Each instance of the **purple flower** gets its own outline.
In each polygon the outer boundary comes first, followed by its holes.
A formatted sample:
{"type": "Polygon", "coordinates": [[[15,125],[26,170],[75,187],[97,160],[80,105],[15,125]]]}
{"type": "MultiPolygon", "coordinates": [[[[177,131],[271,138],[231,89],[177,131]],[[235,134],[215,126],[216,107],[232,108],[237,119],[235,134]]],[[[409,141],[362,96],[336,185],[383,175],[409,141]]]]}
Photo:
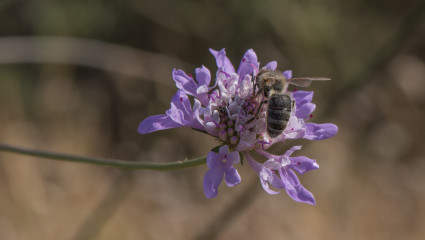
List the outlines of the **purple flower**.
{"type": "MultiPolygon", "coordinates": [[[[260,104],[266,98],[261,94],[254,93],[254,76],[260,72],[260,64],[254,51],[250,49],[244,55],[236,72],[230,60],[226,56],[225,49],[218,51],[210,49],[211,54],[215,57],[218,68],[215,75],[215,82],[211,85],[211,72],[204,66],[195,70],[195,78],[181,70],[174,70],[172,75],[178,90],[172,99],[170,108],[165,114],[152,116],[145,119],[139,126],[138,132],[144,134],[159,130],[186,126],[203,131],[216,138],[222,145],[217,152],[212,151],[207,154],[207,164],[209,169],[205,175],[203,183],[204,191],[207,198],[214,198],[217,194],[219,185],[224,177],[226,184],[231,187],[240,183],[241,179],[234,165],[240,161],[240,153],[245,157],[252,168],[260,177],[260,181],[265,191],[270,194],[278,194],[279,190],[284,188],[289,196],[297,201],[315,205],[314,196],[301,185],[295,172],[300,174],[319,167],[315,161],[303,156],[291,157],[292,152],[301,148],[300,146],[293,147],[281,156],[269,154],[265,151],[276,142],[286,142],[286,140],[304,138],[310,140],[320,140],[334,136],[338,130],[337,126],[329,123],[319,124],[309,122],[316,107],[312,102],[313,92],[303,91],[286,92],[295,102],[287,125],[282,134],[273,138],[267,133],[266,104],[260,104]],[[263,162],[257,162],[251,155],[254,151],[267,159],[263,162]]],[[[266,64],[262,69],[276,70],[277,62],[273,61],[266,64]]],[[[282,73],[286,79],[292,79],[292,71],[288,70],[282,73]]]]}
{"type": "Polygon", "coordinates": [[[203,66],[195,70],[196,76],[196,83],[191,75],[187,75],[184,71],[180,70],[173,70],[173,78],[178,88],[183,91],[187,94],[195,97],[204,105],[208,104],[208,93],[211,88],[209,86],[211,78],[210,71],[203,66]]]}
{"type": "Polygon", "coordinates": [[[238,163],[240,159],[238,151],[229,152],[229,145],[224,145],[219,148],[219,153],[209,152],[207,156],[207,164],[210,170],[205,174],[203,183],[205,196],[208,198],[212,198],[216,196],[218,192],[218,187],[222,180],[224,175],[226,184],[230,187],[236,186],[241,180],[240,176],[237,171],[232,165],[238,163]]]}
{"type": "Polygon", "coordinates": [[[155,115],[147,118],[139,124],[138,133],[144,134],[159,130],[179,127],[186,126],[198,129],[203,129],[202,121],[199,116],[199,112],[201,108],[201,105],[197,99],[196,99],[192,110],[191,104],[186,94],[182,90],[178,90],[172,99],[171,104],[171,108],[165,112],[166,114],[159,115],[155,115]]]}
{"type": "Polygon", "coordinates": [[[315,205],[315,200],[312,194],[301,185],[297,176],[294,171],[298,172],[299,174],[303,174],[308,171],[320,168],[316,162],[316,161],[303,156],[291,157],[289,156],[296,150],[301,149],[301,146],[294,146],[281,156],[270,154],[264,151],[258,151],[261,155],[265,156],[268,160],[262,164],[259,163],[254,160],[247,154],[245,155],[249,163],[258,174],[262,183],[263,187],[268,193],[273,194],[279,193],[269,189],[269,184],[270,184],[277,189],[285,188],[288,195],[296,201],[315,205]]]}

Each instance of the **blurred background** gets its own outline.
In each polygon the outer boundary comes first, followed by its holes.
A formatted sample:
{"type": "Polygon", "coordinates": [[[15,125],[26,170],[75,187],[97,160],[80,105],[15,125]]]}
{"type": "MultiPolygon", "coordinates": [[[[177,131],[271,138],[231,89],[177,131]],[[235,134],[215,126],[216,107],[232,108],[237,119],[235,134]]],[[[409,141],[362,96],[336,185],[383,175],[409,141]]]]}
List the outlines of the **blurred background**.
{"type": "Polygon", "coordinates": [[[317,105],[314,122],[333,122],[341,129],[334,138],[316,142],[298,141],[273,148],[280,155],[293,144],[301,144],[305,147],[295,154],[317,159],[321,169],[306,174],[299,179],[316,197],[317,205],[313,206],[295,202],[284,193],[272,196],[264,192],[256,174],[246,165],[237,167],[242,177],[241,184],[231,189],[221,184],[218,197],[208,200],[203,196],[202,181],[207,166],[167,172],[131,171],[85,164],[56,161],[0,152],[0,240],[100,239],[399,239],[425,239],[425,126],[425,1],[372,0],[346,1],[327,0],[207,1],[89,0],[49,1],[3,0],[0,5],[0,142],[19,146],[87,156],[116,158],[133,161],[168,162],[203,156],[217,144],[213,138],[188,129],[176,129],[141,135],[136,132],[139,122],[151,115],[164,113],[170,107],[170,100],[176,90],[171,74],[174,67],[193,74],[195,68],[205,64],[214,76],[216,69],[215,60],[207,50],[226,48],[228,56],[237,67],[246,49],[253,48],[262,64],[276,59],[280,70],[292,69],[295,76],[317,76],[332,77],[332,82],[315,83],[308,89],[315,91],[314,101],[317,105]]]}

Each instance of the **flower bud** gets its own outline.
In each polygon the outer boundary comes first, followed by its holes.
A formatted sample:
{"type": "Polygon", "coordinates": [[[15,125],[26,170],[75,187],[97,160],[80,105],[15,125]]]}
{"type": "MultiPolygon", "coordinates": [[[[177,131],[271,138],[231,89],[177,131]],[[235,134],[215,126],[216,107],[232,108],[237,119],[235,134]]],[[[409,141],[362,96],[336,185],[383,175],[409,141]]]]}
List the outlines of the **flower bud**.
{"type": "Polygon", "coordinates": [[[219,139],[224,142],[227,141],[227,131],[224,129],[223,129],[219,131],[219,139]]]}
{"type": "Polygon", "coordinates": [[[235,145],[238,143],[239,139],[237,136],[231,136],[229,140],[230,144],[235,145]]]}
{"type": "Polygon", "coordinates": [[[234,135],[235,132],[233,128],[228,128],[227,131],[227,136],[229,136],[229,137],[234,135]]]}
{"type": "Polygon", "coordinates": [[[234,125],[234,121],[230,120],[228,121],[227,122],[227,127],[232,128],[234,125]]]}

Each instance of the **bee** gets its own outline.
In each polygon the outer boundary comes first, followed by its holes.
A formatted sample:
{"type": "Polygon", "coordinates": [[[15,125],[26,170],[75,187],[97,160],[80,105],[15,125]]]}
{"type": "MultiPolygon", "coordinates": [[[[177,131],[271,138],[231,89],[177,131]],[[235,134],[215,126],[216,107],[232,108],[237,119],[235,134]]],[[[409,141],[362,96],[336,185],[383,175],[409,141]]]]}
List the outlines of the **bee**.
{"type": "Polygon", "coordinates": [[[282,134],[287,126],[295,102],[287,92],[288,83],[294,85],[301,87],[307,87],[315,80],[331,80],[328,78],[306,77],[286,79],[286,77],[281,72],[263,69],[255,76],[254,83],[254,91],[253,96],[255,97],[262,93],[266,100],[262,101],[254,117],[257,117],[261,109],[263,104],[267,104],[267,115],[266,119],[267,125],[267,131],[270,137],[274,138],[282,134]],[[256,90],[257,85],[259,89],[256,93],[256,90]]]}

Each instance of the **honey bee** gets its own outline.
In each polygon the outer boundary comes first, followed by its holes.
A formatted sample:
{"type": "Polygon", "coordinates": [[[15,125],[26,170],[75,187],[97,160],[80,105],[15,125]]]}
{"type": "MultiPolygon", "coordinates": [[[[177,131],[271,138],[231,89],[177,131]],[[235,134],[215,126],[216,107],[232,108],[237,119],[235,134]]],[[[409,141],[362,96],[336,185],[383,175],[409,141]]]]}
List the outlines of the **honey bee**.
{"type": "Polygon", "coordinates": [[[284,75],[281,72],[263,69],[255,76],[254,83],[254,91],[253,96],[255,97],[262,93],[266,100],[262,101],[254,117],[257,117],[261,109],[263,104],[267,103],[267,115],[266,119],[267,125],[267,131],[270,137],[274,138],[282,134],[285,129],[286,128],[295,102],[287,92],[288,83],[294,85],[301,87],[307,87],[315,80],[331,80],[328,78],[306,77],[286,79],[284,75]],[[259,89],[256,93],[256,90],[257,85],[259,89]]]}

